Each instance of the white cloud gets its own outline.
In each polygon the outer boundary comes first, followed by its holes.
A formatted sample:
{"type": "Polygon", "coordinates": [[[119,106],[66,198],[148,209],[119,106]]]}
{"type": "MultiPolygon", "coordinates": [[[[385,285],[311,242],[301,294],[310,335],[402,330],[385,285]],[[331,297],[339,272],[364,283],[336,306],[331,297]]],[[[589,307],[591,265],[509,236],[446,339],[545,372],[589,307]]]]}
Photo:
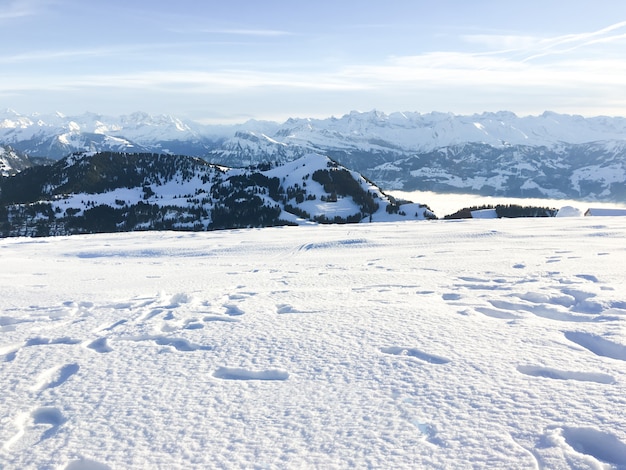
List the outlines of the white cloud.
{"type": "Polygon", "coordinates": [[[54,0],[9,0],[0,8],[0,21],[38,15],[43,13],[48,5],[59,3],[54,0]]]}
{"type": "Polygon", "coordinates": [[[215,35],[238,36],[276,37],[289,36],[294,35],[294,33],[286,30],[266,29],[231,28],[188,28],[184,29],[176,28],[168,28],[168,31],[181,34],[210,34],[215,35]]]}
{"type": "Polygon", "coordinates": [[[537,37],[528,35],[519,35],[487,34],[473,34],[460,36],[462,40],[473,45],[475,44],[484,46],[493,51],[501,52],[510,51],[527,50],[536,46],[542,39],[537,37]]]}
{"type": "Polygon", "coordinates": [[[211,30],[209,29],[202,32],[209,33],[232,35],[257,36],[288,36],[294,34],[288,31],[278,30],[252,29],[219,29],[211,30]]]}
{"type": "MultiPolygon", "coordinates": [[[[532,61],[543,57],[568,54],[581,49],[594,46],[624,43],[626,39],[626,21],[616,23],[596,31],[550,37],[545,37],[526,35],[509,35],[493,34],[465,35],[461,37],[467,43],[485,46],[493,54],[510,56],[523,56],[525,61],[532,61]]],[[[602,49],[594,51],[602,55],[602,49]]]]}

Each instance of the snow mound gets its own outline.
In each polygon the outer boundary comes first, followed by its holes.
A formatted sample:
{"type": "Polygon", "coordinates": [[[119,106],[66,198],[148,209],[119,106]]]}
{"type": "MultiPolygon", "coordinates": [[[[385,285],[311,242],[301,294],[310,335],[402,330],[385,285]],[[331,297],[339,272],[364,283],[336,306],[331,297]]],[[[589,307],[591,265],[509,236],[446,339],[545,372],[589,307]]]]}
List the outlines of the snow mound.
{"type": "Polygon", "coordinates": [[[579,217],[583,215],[581,210],[572,206],[562,206],[558,211],[556,217],[579,217]]]}

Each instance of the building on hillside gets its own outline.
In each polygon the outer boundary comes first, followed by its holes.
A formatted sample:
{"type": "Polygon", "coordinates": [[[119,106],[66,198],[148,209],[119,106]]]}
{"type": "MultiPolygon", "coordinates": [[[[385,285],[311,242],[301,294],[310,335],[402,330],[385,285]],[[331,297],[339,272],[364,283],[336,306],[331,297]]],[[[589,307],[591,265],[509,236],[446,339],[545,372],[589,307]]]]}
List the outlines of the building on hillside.
{"type": "Polygon", "coordinates": [[[607,209],[603,208],[589,208],[584,215],[587,216],[626,216],[626,209],[614,208],[607,209]]]}
{"type": "Polygon", "coordinates": [[[471,213],[471,218],[480,219],[494,219],[499,217],[495,208],[488,208],[486,209],[472,210],[471,213]]]}

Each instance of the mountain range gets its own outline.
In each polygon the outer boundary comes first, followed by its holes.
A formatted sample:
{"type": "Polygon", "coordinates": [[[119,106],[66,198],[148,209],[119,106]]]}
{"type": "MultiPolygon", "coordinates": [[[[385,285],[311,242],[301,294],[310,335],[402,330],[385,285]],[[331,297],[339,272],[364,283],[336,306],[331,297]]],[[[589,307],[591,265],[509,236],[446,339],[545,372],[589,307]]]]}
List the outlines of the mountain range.
{"type": "Polygon", "coordinates": [[[30,165],[28,158],[45,158],[57,160],[77,151],[99,152],[103,151],[197,156],[217,165],[242,167],[270,162],[277,164],[292,161],[310,153],[322,154],[365,176],[384,189],[462,192],[496,196],[570,198],[600,201],[622,202],[626,200],[626,119],[621,117],[585,117],[547,112],[537,116],[520,117],[510,112],[484,113],[464,116],[447,113],[412,113],[352,112],[343,116],[324,119],[292,118],[282,123],[252,120],[239,125],[205,125],[164,115],[154,116],[142,112],[113,118],[89,112],[80,116],[48,115],[22,115],[10,109],[0,113],[0,143],[7,153],[21,157],[1,164],[0,171],[6,175],[30,165]]]}

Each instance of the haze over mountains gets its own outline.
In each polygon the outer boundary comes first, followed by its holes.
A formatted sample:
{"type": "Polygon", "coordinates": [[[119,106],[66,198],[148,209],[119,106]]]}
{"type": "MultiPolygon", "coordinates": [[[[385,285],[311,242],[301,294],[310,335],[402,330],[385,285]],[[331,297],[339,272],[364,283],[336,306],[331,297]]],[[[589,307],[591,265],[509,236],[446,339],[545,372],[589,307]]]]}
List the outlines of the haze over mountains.
{"type": "MultiPolygon", "coordinates": [[[[462,116],[445,113],[412,113],[352,112],[343,116],[324,119],[292,118],[284,122],[250,121],[239,125],[209,126],[164,115],[156,116],[138,113],[117,117],[88,113],[79,116],[49,115],[22,115],[10,109],[0,113],[0,144],[6,145],[4,155],[14,151],[23,156],[58,159],[77,151],[144,152],[198,156],[212,163],[241,167],[270,161],[283,163],[313,152],[323,154],[368,177],[383,189],[424,190],[524,197],[572,198],[618,202],[626,200],[626,119],[621,117],[585,117],[547,112],[537,116],[520,117],[510,112],[486,113],[462,116]]],[[[3,162],[0,170],[5,174],[17,171],[16,163],[3,162]]]]}

